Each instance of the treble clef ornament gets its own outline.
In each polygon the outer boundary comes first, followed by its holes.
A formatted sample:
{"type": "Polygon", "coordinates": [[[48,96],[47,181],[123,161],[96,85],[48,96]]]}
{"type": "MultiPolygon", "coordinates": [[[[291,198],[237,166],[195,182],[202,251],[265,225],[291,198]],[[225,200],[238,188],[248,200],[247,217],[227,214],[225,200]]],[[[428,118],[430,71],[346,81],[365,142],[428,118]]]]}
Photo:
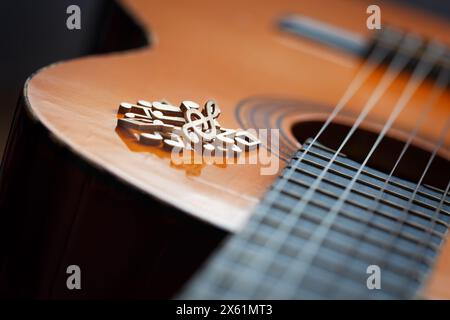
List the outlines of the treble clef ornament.
{"type": "Polygon", "coordinates": [[[126,130],[131,130],[141,144],[155,146],[162,146],[168,150],[193,150],[208,156],[235,156],[244,151],[249,151],[258,147],[261,142],[247,131],[239,129],[235,130],[223,128],[217,120],[220,114],[220,110],[215,101],[211,100],[207,101],[202,111],[196,102],[183,100],[179,107],[171,104],[166,101],[159,101],[149,102],[145,100],[139,100],[137,104],[127,103],[121,103],[119,107],[117,125],[126,130]]]}
{"type": "Polygon", "coordinates": [[[216,119],[220,114],[220,110],[216,103],[212,100],[206,101],[206,103],[202,112],[195,108],[190,108],[186,111],[184,116],[186,121],[182,128],[182,133],[186,140],[192,143],[198,143],[201,141],[210,141],[215,139],[217,134],[216,125],[216,119]]]}

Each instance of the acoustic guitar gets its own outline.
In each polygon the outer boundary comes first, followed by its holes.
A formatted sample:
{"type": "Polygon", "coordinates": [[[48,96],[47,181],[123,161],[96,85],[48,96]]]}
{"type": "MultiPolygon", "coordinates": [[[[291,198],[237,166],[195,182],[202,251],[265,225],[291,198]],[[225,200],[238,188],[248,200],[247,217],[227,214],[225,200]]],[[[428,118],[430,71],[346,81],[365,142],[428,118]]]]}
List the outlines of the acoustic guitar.
{"type": "Polygon", "coordinates": [[[450,135],[449,82],[450,50],[449,24],[442,19],[411,7],[388,1],[380,3],[381,29],[367,27],[369,1],[166,1],[123,0],[120,5],[147,32],[149,45],[130,51],[85,57],[48,66],[35,74],[26,82],[5,153],[0,179],[1,249],[0,294],[5,297],[67,298],[306,299],[373,299],[450,298],[450,246],[446,241],[450,219],[450,135]],[[248,138],[237,151],[247,160],[253,155],[268,154],[270,162],[192,162],[174,163],[166,132],[184,131],[186,123],[203,135],[232,134],[220,141],[235,143],[242,132],[274,132],[278,135],[266,140],[256,135],[257,148],[251,148],[248,138]],[[81,290],[69,290],[66,281],[71,264],[81,269],[81,290]],[[220,118],[211,114],[220,107],[220,118]]]}

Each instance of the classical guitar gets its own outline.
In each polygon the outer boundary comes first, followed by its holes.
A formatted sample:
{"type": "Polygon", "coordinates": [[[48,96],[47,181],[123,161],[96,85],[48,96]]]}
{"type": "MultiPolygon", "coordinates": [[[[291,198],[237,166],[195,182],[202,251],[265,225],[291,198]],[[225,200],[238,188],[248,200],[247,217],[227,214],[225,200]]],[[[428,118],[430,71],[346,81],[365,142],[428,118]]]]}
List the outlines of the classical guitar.
{"type": "Polygon", "coordinates": [[[2,296],[36,298],[94,298],[279,299],[383,299],[450,298],[450,246],[445,242],[450,221],[450,124],[449,93],[450,39],[448,22],[411,7],[391,2],[381,2],[381,28],[368,28],[368,1],[223,1],[162,1],[122,0],[121,5],[147,33],[149,46],[121,53],[86,57],[52,65],[37,72],[28,80],[16,114],[0,174],[1,249],[0,290],[2,296]],[[82,276],[82,290],[67,290],[68,266],[79,266],[82,276]],[[179,152],[194,155],[194,159],[173,158],[179,152]],[[208,156],[195,161],[195,155],[209,151],[208,156]]]}

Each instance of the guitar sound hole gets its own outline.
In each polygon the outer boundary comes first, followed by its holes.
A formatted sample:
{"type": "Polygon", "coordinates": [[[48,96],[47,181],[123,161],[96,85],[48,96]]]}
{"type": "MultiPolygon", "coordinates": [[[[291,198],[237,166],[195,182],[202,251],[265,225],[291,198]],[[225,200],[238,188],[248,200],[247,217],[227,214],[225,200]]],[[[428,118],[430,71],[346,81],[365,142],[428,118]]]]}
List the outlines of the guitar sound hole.
{"type": "MultiPolygon", "coordinates": [[[[413,182],[418,182],[423,174],[431,156],[431,152],[423,149],[412,143],[404,154],[395,171],[394,176],[413,182]]],[[[368,166],[389,174],[400,155],[405,145],[405,141],[400,140],[390,136],[385,136],[368,162],[368,166]]],[[[378,133],[363,129],[358,129],[347,143],[342,152],[348,156],[352,160],[362,163],[377,139],[378,133]]],[[[425,175],[422,183],[445,190],[450,179],[450,162],[439,155],[436,155],[425,175]]],[[[344,124],[332,123],[323,133],[319,139],[320,143],[336,151],[351,128],[344,124]]],[[[315,136],[322,126],[324,122],[318,121],[305,122],[298,123],[292,127],[292,132],[299,142],[303,142],[307,139],[315,136]]]]}

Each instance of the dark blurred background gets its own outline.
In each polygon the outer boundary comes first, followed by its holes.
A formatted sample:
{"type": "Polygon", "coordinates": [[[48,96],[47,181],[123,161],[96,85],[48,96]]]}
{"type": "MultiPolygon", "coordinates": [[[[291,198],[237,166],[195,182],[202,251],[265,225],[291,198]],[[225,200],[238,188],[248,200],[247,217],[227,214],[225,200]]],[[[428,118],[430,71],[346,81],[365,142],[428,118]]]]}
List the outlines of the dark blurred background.
{"type": "Polygon", "coordinates": [[[0,59],[0,161],[1,161],[15,107],[20,96],[26,79],[37,70],[52,63],[89,54],[124,50],[146,44],[146,37],[141,28],[122,9],[114,0],[1,0],[0,5],[0,38],[1,44],[0,59]],[[81,10],[81,30],[69,30],[66,26],[66,21],[69,16],[66,12],[69,5],[78,5],[81,10]]]}
{"type": "MultiPolygon", "coordinates": [[[[65,60],[88,54],[122,50],[146,44],[145,34],[120,7],[114,0],[2,0],[0,5],[0,39],[2,43],[0,53],[0,159],[3,153],[16,103],[20,97],[25,80],[38,69],[57,61],[65,60]],[[66,29],[67,7],[74,4],[81,8],[81,16],[82,26],[81,30],[70,30],[66,29]]],[[[438,0],[395,0],[413,5],[445,17],[450,17],[450,1],[438,0]]],[[[379,4],[381,1],[373,1],[379,4]]]]}

